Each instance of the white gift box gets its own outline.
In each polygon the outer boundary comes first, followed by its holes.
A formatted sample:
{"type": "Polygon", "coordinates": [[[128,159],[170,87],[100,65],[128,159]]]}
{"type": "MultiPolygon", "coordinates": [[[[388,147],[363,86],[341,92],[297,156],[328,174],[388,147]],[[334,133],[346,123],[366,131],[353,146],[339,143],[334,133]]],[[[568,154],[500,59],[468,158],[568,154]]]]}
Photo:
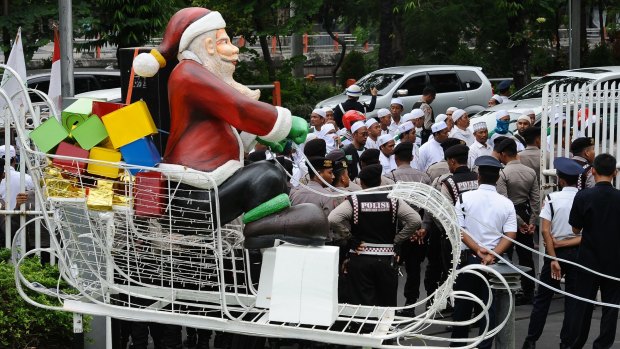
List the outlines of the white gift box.
{"type": "Polygon", "coordinates": [[[296,323],[312,325],[329,326],[336,320],[338,309],[338,262],[339,248],[333,246],[311,247],[283,245],[274,248],[266,249],[264,253],[256,305],[260,307],[269,308],[269,321],[296,323]]]}

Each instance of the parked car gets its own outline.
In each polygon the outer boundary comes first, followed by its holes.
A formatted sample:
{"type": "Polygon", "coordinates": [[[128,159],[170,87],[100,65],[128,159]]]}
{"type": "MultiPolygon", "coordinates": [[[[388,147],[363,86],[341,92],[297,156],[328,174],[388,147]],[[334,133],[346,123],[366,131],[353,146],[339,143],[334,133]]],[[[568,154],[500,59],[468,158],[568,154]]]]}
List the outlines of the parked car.
{"type": "Polygon", "coordinates": [[[609,82],[610,83],[620,83],[620,66],[609,66],[607,67],[596,67],[567,70],[556,72],[537,79],[514,93],[510,97],[511,101],[507,102],[485,109],[472,117],[471,124],[479,122],[481,117],[486,123],[489,130],[494,129],[496,124],[495,115],[495,111],[500,110],[507,110],[511,117],[511,132],[516,128],[516,120],[525,110],[535,110],[537,122],[539,124],[542,112],[542,95],[544,86],[548,84],[551,86],[561,84],[565,84],[573,86],[586,83],[595,85],[599,83],[609,82]]]}
{"type": "MultiPolygon", "coordinates": [[[[436,115],[445,112],[448,107],[457,107],[465,110],[472,115],[484,109],[492,93],[491,84],[480,67],[452,65],[419,65],[394,67],[377,70],[361,78],[356,84],[362,88],[362,95],[359,100],[363,102],[370,103],[370,88],[375,87],[379,90],[375,110],[368,113],[367,117],[376,117],[376,111],[381,108],[389,108],[391,99],[398,96],[403,100],[405,113],[412,109],[413,104],[420,99],[424,87],[431,86],[435,88],[437,92],[436,100],[431,104],[436,115]]],[[[320,102],[317,107],[335,107],[346,100],[347,96],[343,93],[320,102]]]]}
{"type": "MultiPolygon", "coordinates": [[[[76,69],[74,72],[74,94],[76,95],[87,92],[97,90],[117,88],[121,87],[120,71],[107,69],[97,69],[92,68],[88,69],[76,69]]],[[[27,76],[27,83],[28,87],[47,93],[49,89],[50,77],[50,70],[44,70],[42,71],[31,71],[31,75],[27,76]]],[[[33,103],[42,102],[41,98],[33,94],[29,94],[33,103]]]]}
{"type": "Polygon", "coordinates": [[[86,92],[75,95],[75,98],[90,98],[96,100],[117,103],[122,103],[121,94],[121,87],[116,87],[118,88],[105,89],[86,92]]]}

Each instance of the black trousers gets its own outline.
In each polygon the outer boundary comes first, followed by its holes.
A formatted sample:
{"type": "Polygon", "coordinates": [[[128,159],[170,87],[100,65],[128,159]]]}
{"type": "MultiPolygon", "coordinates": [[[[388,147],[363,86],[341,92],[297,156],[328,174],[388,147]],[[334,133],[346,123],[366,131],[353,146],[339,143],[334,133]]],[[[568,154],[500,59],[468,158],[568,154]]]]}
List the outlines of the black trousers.
{"type": "MultiPolygon", "coordinates": [[[[472,274],[462,274],[457,277],[453,290],[466,291],[475,295],[485,303],[489,300],[490,292],[484,281],[477,276],[472,274]]],[[[465,321],[472,318],[472,313],[477,309],[476,314],[481,309],[477,304],[469,300],[459,299],[455,299],[453,314],[453,320],[457,322],[465,321]]],[[[469,338],[469,326],[453,326],[451,338],[469,338]]],[[[458,268],[472,264],[480,264],[480,259],[474,255],[471,251],[463,252],[467,255],[462,261],[458,268]]],[[[493,303],[489,310],[489,330],[495,326],[495,307],[493,303]]],[[[484,349],[491,349],[493,342],[493,338],[489,338],[479,344],[477,348],[484,349]]],[[[484,330],[487,318],[483,317],[480,321],[480,329],[479,333],[482,334],[484,330]]],[[[453,342],[450,347],[458,347],[467,345],[467,343],[461,343],[453,342]]]]}
{"type": "Polygon", "coordinates": [[[404,290],[404,295],[406,299],[406,304],[414,304],[418,299],[420,294],[421,272],[421,265],[427,254],[427,243],[421,245],[416,242],[414,244],[410,241],[405,241],[402,246],[401,253],[402,254],[401,258],[405,265],[405,269],[407,274],[404,290]]]}
{"type": "MultiPolygon", "coordinates": [[[[219,209],[219,216],[221,220],[221,224],[225,224],[235,219],[245,212],[250,210],[282,193],[288,193],[287,181],[285,173],[271,161],[264,160],[249,164],[240,169],[218,187],[219,209]]],[[[203,229],[209,225],[200,223],[211,219],[210,213],[213,208],[209,209],[214,197],[214,192],[210,190],[201,190],[186,184],[178,184],[178,191],[174,191],[178,183],[171,182],[172,216],[179,219],[174,221],[174,225],[179,228],[179,233],[190,234],[198,229],[203,229]]]]}
{"type": "Polygon", "coordinates": [[[397,306],[397,297],[398,277],[397,270],[392,266],[393,256],[361,255],[351,255],[348,265],[348,278],[350,283],[349,292],[349,299],[351,304],[383,306],[397,306]]]}
{"type": "MultiPolygon", "coordinates": [[[[533,278],[537,277],[536,276],[532,252],[520,246],[515,245],[519,265],[532,269],[527,274],[533,278]]],[[[529,222],[531,215],[531,209],[528,202],[521,204],[515,205],[516,214],[522,218],[525,222],[529,222]]],[[[521,284],[524,295],[534,295],[535,282],[525,276],[521,276],[521,284]]],[[[534,248],[533,235],[523,234],[521,232],[517,232],[516,241],[530,248],[534,248]]],[[[510,253],[510,257],[512,258],[512,253],[510,253]]]]}
{"type": "MultiPolygon", "coordinates": [[[[534,299],[526,341],[536,342],[541,336],[543,332],[552,298],[555,292],[541,284],[539,285],[534,299]]],[[[574,305],[576,301],[571,297],[565,296],[564,301],[564,318],[560,334],[561,343],[567,344],[571,334],[570,324],[570,320],[574,313],[574,305]]],[[[560,267],[565,280],[565,291],[574,295],[576,286],[576,268],[569,264],[560,262],[560,267]]],[[[544,264],[541,271],[540,277],[540,281],[553,287],[560,288],[560,280],[556,280],[551,277],[551,259],[545,258],[544,264]]],[[[576,262],[578,247],[556,248],[556,257],[576,262]]]]}
{"type": "MultiPolygon", "coordinates": [[[[576,295],[582,297],[593,300],[595,299],[597,292],[600,288],[602,303],[620,304],[620,282],[614,281],[601,277],[580,269],[577,274],[579,279],[576,289],[576,295]]],[[[571,316],[571,341],[568,343],[572,349],[578,349],[583,348],[587,340],[590,328],[593,309],[593,304],[576,300],[574,308],[574,316],[571,316]]],[[[617,308],[602,307],[602,315],[600,323],[600,333],[593,343],[592,349],[607,349],[613,346],[615,339],[618,316],[619,312],[617,308]]]]}
{"type": "Polygon", "coordinates": [[[451,268],[451,246],[444,230],[433,223],[431,226],[428,236],[427,249],[426,254],[428,261],[424,278],[424,284],[427,294],[431,294],[438,288],[439,284],[445,281],[451,268]]]}

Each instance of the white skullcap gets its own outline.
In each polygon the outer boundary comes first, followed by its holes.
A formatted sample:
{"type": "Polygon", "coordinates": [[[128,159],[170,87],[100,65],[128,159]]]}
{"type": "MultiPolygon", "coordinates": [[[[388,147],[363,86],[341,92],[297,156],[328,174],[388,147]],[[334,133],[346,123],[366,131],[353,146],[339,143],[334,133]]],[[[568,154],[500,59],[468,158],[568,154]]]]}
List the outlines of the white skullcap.
{"type": "Polygon", "coordinates": [[[433,134],[447,128],[447,126],[445,122],[441,121],[442,122],[437,122],[434,124],[433,124],[431,128],[433,134]]]}
{"type": "Polygon", "coordinates": [[[359,129],[366,126],[364,121],[356,121],[351,127],[351,132],[352,134],[356,132],[359,129]]]}
{"type": "Polygon", "coordinates": [[[401,116],[401,124],[409,121],[413,120],[411,113],[407,113],[401,116]]]}
{"type": "Polygon", "coordinates": [[[499,104],[503,103],[503,101],[502,97],[497,94],[496,94],[491,97],[491,98],[497,101],[498,105],[499,104]]]}
{"type": "Polygon", "coordinates": [[[506,116],[509,116],[509,113],[505,110],[498,110],[495,114],[496,120],[498,120],[506,116]]]}
{"type": "Polygon", "coordinates": [[[306,139],[304,143],[308,143],[307,142],[317,138],[317,135],[314,133],[308,133],[306,137],[306,139]]]}
{"type": "Polygon", "coordinates": [[[311,112],[314,114],[315,114],[319,115],[322,118],[326,118],[326,112],[322,109],[315,109],[311,112]]]}
{"type": "Polygon", "coordinates": [[[403,107],[404,107],[404,105],[403,101],[399,98],[394,98],[392,99],[390,104],[398,104],[403,107]]]}
{"type": "Polygon", "coordinates": [[[322,107],[324,108],[320,108],[327,114],[329,112],[333,112],[333,109],[329,107],[322,107]]]}
{"type": "Polygon", "coordinates": [[[378,137],[377,142],[378,146],[381,146],[387,143],[391,140],[393,140],[393,137],[389,134],[385,134],[378,137]]]}
{"type": "Polygon", "coordinates": [[[371,118],[369,119],[365,122],[365,126],[368,128],[369,128],[376,123],[378,123],[378,122],[375,118],[371,118]]]}
{"type": "Polygon", "coordinates": [[[382,108],[377,111],[377,117],[379,118],[387,116],[391,114],[389,110],[385,108],[382,108]]]}
{"type": "Polygon", "coordinates": [[[476,123],[472,125],[473,132],[475,132],[481,130],[487,130],[488,128],[486,124],[486,122],[482,121],[477,123],[476,123]]]}
{"type": "Polygon", "coordinates": [[[529,115],[525,114],[522,114],[518,117],[517,121],[522,120],[524,120],[528,122],[529,123],[531,123],[531,119],[530,119],[529,115]]]}
{"type": "Polygon", "coordinates": [[[452,113],[459,109],[460,108],[454,107],[449,107],[446,112],[446,114],[448,113],[452,113]]]}
{"type": "Polygon", "coordinates": [[[346,90],[346,95],[348,96],[355,97],[359,97],[362,95],[361,88],[357,85],[354,84],[354,85],[349,86],[346,90]]]}
{"type": "Polygon", "coordinates": [[[321,134],[326,135],[331,131],[335,131],[335,128],[333,124],[331,123],[326,123],[326,124],[322,126],[320,132],[321,134]]]}
{"type": "Polygon", "coordinates": [[[436,116],[435,121],[436,122],[445,122],[447,120],[448,116],[445,114],[440,114],[436,116]]]}
{"type": "Polygon", "coordinates": [[[535,114],[534,110],[530,109],[523,111],[523,114],[526,115],[534,114],[535,116],[535,114]]]}
{"type": "Polygon", "coordinates": [[[339,129],[336,133],[337,135],[342,136],[346,136],[348,131],[346,128],[343,128],[339,129]]]}
{"type": "MultiPolygon", "coordinates": [[[[16,156],[16,152],[14,146],[10,145],[9,146],[9,152],[8,150],[9,159],[12,158],[14,158],[16,156]]],[[[6,150],[5,145],[1,145],[0,148],[0,158],[6,158],[6,150]]]]}
{"type": "Polygon", "coordinates": [[[410,121],[403,123],[402,124],[398,126],[398,130],[399,134],[402,133],[404,133],[414,128],[414,126],[412,122],[410,121]]]}
{"type": "Polygon", "coordinates": [[[554,117],[553,124],[557,124],[562,121],[567,119],[565,113],[561,112],[556,112],[554,115],[554,117]]]}
{"type": "Polygon", "coordinates": [[[452,120],[455,122],[461,117],[467,113],[465,111],[461,109],[457,109],[457,110],[453,112],[452,116],[452,120]]]}
{"type": "Polygon", "coordinates": [[[410,113],[412,117],[412,120],[414,120],[420,117],[424,116],[424,111],[421,109],[413,109],[410,113]]]}

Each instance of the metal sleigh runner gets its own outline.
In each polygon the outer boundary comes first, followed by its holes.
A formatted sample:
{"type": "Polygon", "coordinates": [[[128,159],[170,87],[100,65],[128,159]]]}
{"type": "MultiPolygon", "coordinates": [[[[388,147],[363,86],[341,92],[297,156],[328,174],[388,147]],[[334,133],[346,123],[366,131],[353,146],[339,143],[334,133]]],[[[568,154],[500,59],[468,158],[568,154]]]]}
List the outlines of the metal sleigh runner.
{"type": "MultiPolygon", "coordinates": [[[[34,305],[55,310],[112,317],[135,321],[157,322],[264,337],[293,338],[339,344],[375,347],[412,347],[447,342],[451,339],[423,333],[432,325],[457,325],[441,318],[440,311],[455,298],[471,299],[484,309],[468,325],[488,315],[491,300],[486,304],[470,293],[451,290],[459,273],[490,274],[509,288],[500,274],[485,266],[471,266],[456,270],[460,248],[460,232],[453,206],[442,194],[429,186],[417,183],[397,183],[389,194],[432,213],[445,230],[452,246],[452,272],[434,294],[408,307],[415,307],[432,298],[433,302],[427,311],[414,317],[399,316],[397,312],[405,307],[382,307],[339,304],[337,297],[338,259],[320,263],[286,263],[285,249],[292,248],[309,260],[320,253],[333,256],[333,250],[314,241],[306,246],[259,246],[244,233],[252,222],[234,224],[228,217],[241,211],[252,193],[231,199],[227,182],[242,183],[267,176],[248,176],[249,167],[235,168],[233,176],[225,177],[216,169],[232,167],[243,158],[241,145],[231,153],[239,157],[211,170],[195,169],[179,163],[191,162],[191,156],[206,154],[211,139],[191,139],[192,129],[184,129],[185,137],[174,137],[181,127],[206,123],[209,129],[220,128],[240,144],[251,133],[260,134],[258,141],[274,144],[285,138],[305,138],[305,134],[291,135],[296,127],[308,129],[285,109],[258,102],[256,93],[233,81],[225,85],[218,75],[204,69],[206,56],[219,50],[225,24],[217,12],[193,8],[182,10],[182,28],[176,28],[175,16],[171,19],[158,52],[153,53],[160,67],[177,55],[180,62],[170,76],[171,133],[164,159],[173,159],[183,153],[170,150],[171,144],[193,148],[189,159],[162,166],[149,136],[157,131],[143,101],[126,106],[79,100],[60,113],[48,102],[51,117],[43,122],[34,117],[34,131],[9,103],[8,113],[16,130],[18,147],[35,184],[36,199],[44,214],[40,217],[50,234],[51,247],[45,250],[57,258],[62,279],[76,290],[70,294],[41,288],[23,277],[16,267],[16,282],[21,296],[34,305]],[[58,299],[62,305],[54,307],[36,303],[24,292],[26,288],[58,299]],[[203,84],[222,92],[231,100],[209,93],[196,99],[179,88],[196,89],[203,84]],[[240,108],[226,112],[226,117],[206,117],[198,121],[191,119],[226,108],[240,108]],[[288,275],[298,275],[300,284],[286,283],[288,275]],[[209,46],[210,38],[218,42],[218,48],[209,46]],[[204,52],[197,48],[197,42],[206,44],[204,52]],[[308,308],[308,302],[322,306],[308,308]]],[[[485,338],[497,334],[507,322],[508,316],[498,326],[487,330],[484,336],[459,340],[472,349],[485,338]]],[[[26,256],[44,251],[38,248],[21,255],[18,244],[13,244],[14,263],[18,266],[26,256]]],[[[274,235],[287,243],[287,228],[270,225],[274,235]]],[[[234,147],[227,144],[215,144],[218,156],[234,147]]],[[[21,92],[27,99],[27,115],[35,115],[25,87],[21,92]]],[[[0,96],[6,100],[13,99],[0,89],[0,96]]],[[[25,234],[22,226],[15,241],[25,234]]],[[[219,55],[235,54],[233,49],[219,55]]],[[[293,234],[290,242],[299,243],[293,234]]],[[[271,207],[279,203],[269,200],[271,207]]]]}

